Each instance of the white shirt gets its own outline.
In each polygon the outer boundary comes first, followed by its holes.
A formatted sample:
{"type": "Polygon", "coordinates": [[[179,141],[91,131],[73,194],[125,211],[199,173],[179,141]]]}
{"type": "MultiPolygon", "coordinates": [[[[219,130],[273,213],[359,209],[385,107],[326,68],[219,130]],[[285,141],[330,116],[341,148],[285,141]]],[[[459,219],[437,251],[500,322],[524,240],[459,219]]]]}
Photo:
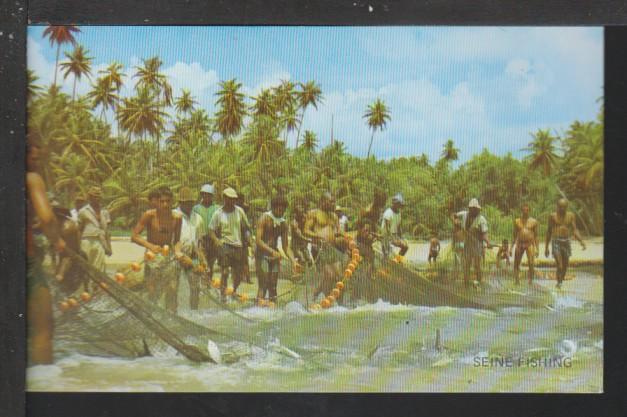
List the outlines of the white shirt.
{"type": "Polygon", "coordinates": [[[383,213],[381,226],[384,235],[388,233],[386,227],[386,222],[390,223],[389,224],[389,235],[398,235],[400,230],[401,218],[401,213],[400,211],[396,213],[390,208],[387,208],[383,213]]]}
{"type": "Polygon", "coordinates": [[[198,248],[198,241],[202,235],[203,225],[203,218],[197,213],[192,211],[190,216],[188,216],[178,207],[175,212],[182,217],[181,231],[180,235],[181,251],[188,256],[192,256],[194,250],[198,248]]]}
{"type": "Polygon", "coordinates": [[[340,232],[345,232],[347,231],[348,223],[348,218],[346,215],[342,215],[339,219],[339,226],[340,232]]]}

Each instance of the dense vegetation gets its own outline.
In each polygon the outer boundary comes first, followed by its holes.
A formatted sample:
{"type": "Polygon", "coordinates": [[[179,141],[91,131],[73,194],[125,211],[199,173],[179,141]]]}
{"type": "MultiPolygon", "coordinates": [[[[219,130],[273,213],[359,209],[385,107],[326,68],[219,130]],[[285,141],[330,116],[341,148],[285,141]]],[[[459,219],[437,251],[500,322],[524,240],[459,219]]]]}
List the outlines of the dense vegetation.
{"type": "MultiPolygon", "coordinates": [[[[118,228],[128,228],[147,207],[147,192],[160,185],[168,185],[175,190],[184,185],[197,189],[202,183],[213,182],[219,190],[229,185],[244,193],[254,214],[265,209],[272,193],[285,192],[291,201],[307,201],[311,208],[323,190],[331,190],[352,217],[371,200],[374,187],[380,185],[389,195],[401,191],[407,202],[404,215],[405,232],[416,237],[426,237],[433,230],[446,237],[450,229],[449,212],[464,208],[471,196],[479,198],[492,230],[493,239],[510,236],[512,220],[522,202],[530,202],[533,214],[544,224],[560,195],[568,196],[584,233],[597,236],[603,233],[603,121],[601,108],[597,121],[574,121],[563,138],[541,129],[532,134],[527,157],[520,161],[510,155],[496,156],[487,149],[455,168],[451,165],[460,155],[452,139],[445,142],[440,160],[430,162],[425,154],[382,161],[374,157],[358,158],[347,153],[344,143],[336,138],[330,146],[319,149],[316,132],[301,130],[303,118],[323,104],[323,91],[315,81],[296,83],[287,80],[275,87],[263,90],[255,97],[245,96],[237,79],[222,81],[216,97],[217,112],[211,115],[199,107],[190,91],[174,92],[161,68],[162,63],[158,57],[147,58],[141,66],[126,69],[114,61],[105,71],[92,75],[89,51],[77,44],[73,27],[50,27],[46,34],[53,45],[74,44],[73,52],[65,53],[66,61],[56,63],[61,76],[75,78],[88,77],[94,86],[87,95],[65,94],[54,84],[45,87],[37,85],[37,75],[29,71],[28,130],[42,139],[47,146],[41,166],[46,182],[64,204],[71,206],[75,196],[94,184],[101,184],[118,228]],[[130,71],[134,85],[124,85],[124,71],[130,71]],[[134,93],[121,98],[123,88],[134,93]]],[[[366,123],[373,133],[363,141],[385,140],[384,128],[395,119],[381,99],[364,109],[364,119],[354,123],[366,123]]]]}

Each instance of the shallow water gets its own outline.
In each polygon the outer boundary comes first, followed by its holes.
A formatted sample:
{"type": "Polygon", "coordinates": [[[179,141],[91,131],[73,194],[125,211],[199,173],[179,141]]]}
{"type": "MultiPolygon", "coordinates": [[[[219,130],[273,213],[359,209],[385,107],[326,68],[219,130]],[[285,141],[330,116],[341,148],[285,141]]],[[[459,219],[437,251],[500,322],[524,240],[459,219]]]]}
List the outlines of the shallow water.
{"type": "Polygon", "coordinates": [[[250,322],[207,304],[198,311],[181,310],[180,315],[216,330],[254,342],[253,346],[242,342],[218,343],[227,364],[192,363],[169,348],[161,350],[152,357],[129,359],[96,357],[67,352],[62,340],[57,342],[55,365],[30,367],[27,371],[27,386],[30,391],[181,391],[194,392],[217,391],[355,391],[576,392],[602,392],[603,330],[602,304],[586,301],[576,289],[602,285],[602,278],[580,271],[574,281],[567,282],[563,292],[553,292],[554,301],[551,307],[533,309],[516,307],[493,311],[465,308],[394,305],[381,301],[349,309],[339,306],[316,312],[307,312],[299,303],[292,303],[273,309],[254,307],[239,310],[250,322]],[[290,348],[291,353],[278,346],[290,348]]]}

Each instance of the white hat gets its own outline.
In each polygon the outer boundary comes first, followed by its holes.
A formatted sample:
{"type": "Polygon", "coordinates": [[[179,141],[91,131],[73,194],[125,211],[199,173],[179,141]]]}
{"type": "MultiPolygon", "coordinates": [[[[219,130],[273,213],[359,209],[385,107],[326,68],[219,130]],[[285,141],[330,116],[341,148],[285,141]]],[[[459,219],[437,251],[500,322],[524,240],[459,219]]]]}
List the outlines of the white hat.
{"type": "Polygon", "coordinates": [[[211,184],[204,184],[201,188],[200,192],[203,193],[214,194],[214,186],[211,184]]]}
{"type": "Polygon", "coordinates": [[[480,207],[478,200],[476,198],[472,198],[469,203],[468,206],[470,208],[476,208],[481,209],[481,205],[480,207]]]}
{"type": "Polygon", "coordinates": [[[402,195],[401,193],[397,193],[392,199],[393,202],[397,202],[401,204],[404,204],[404,200],[402,195]]]}
{"type": "Polygon", "coordinates": [[[230,198],[238,198],[238,196],[236,192],[233,188],[229,187],[228,187],[223,191],[223,195],[230,198]]]}

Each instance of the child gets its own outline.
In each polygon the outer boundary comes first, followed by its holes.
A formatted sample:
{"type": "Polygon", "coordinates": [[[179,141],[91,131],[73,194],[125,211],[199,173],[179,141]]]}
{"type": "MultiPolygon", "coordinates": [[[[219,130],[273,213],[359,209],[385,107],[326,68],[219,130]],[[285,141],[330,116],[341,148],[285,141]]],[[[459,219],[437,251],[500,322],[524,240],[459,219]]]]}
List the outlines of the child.
{"type": "Polygon", "coordinates": [[[498,251],[496,260],[497,268],[500,268],[500,263],[501,259],[505,259],[507,267],[508,266],[510,265],[509,252],[509,243],[507,239],[504,239],[501,246],[498,251]]]}

